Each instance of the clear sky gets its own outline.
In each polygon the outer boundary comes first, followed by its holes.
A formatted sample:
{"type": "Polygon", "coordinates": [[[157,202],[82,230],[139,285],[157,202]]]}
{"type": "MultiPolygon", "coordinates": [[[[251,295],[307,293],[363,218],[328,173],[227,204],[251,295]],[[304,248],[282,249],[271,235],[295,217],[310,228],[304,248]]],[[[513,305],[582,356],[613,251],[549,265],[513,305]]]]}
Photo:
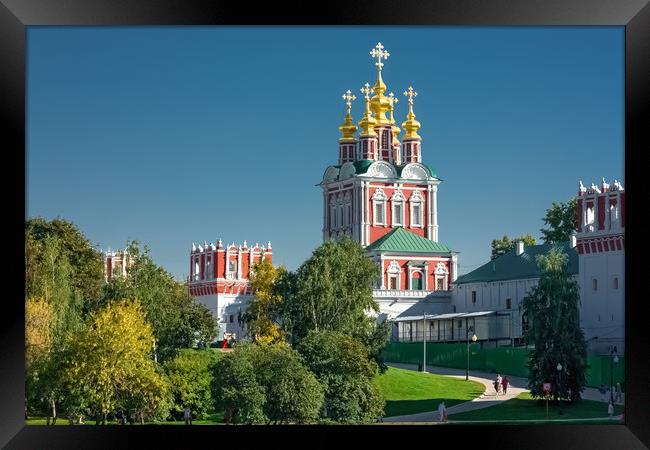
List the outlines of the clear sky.
{"type": "Polygon", "coordinates": [[[180,279],[188,275],[191,242],[272,242],[275,261],[295,270],[322,241],[322,192],[318,186],[326,166],[337,163],[337,140],[345,109],[341,95],[350,88],[358,97],[351,110],[356,123],[364,106],[358,89],[366,82],[374,83],[377,71],[368,52],[380,41],[391,54],[383,69],[383,80],[400,99],[395,112],[399,125],[405,118],[408,103],[402,94],[411,84],[418,93],[414,109],[421,126],[423,163],[434,166],[443,182],[438,191],[440,241],[458,252],[461,274],[489,260],[491,239],[527,233],[539,238],[543,214],[553,201],[564,201],[577,193],[577,183],[624,180],[624,27],[324,27],[28,27],[27,68],[27,215],[49,218],[59,216],[75,222],[91,241],[103,249],[124,247],[129,238],[150,246],[154,260],[180,279]]]}

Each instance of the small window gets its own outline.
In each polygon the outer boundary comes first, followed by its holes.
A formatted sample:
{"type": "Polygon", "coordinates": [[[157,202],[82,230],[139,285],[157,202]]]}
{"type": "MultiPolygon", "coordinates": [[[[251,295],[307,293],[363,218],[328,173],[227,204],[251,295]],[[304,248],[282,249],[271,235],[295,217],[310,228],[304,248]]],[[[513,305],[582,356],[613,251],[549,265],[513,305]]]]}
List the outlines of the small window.
{"type": "Polygon", "coordinates": [[[476,303],[476,291],[472,291],[472,303],[476,303]]]}
{"type": "Polygon", "coordinates": [[[618,277],[614,277],[613,280],[613,289],[617,290],[619,288],[618,277]]]}
{"type": "Polygon", "coordinates": [[[595,277],[592,281],[593,290],[595,291],[598,290],[598,281],[595,277]]]}
{"type": "Polygon", "coordinates": [[[233,260],[232,259],[229,263],[229,270],[230,272],[234,272],[236,269],[236,262],[233,260]]]}
{"type": "Polygon", "coordinates": [[[376,203],[375,208],[375,222],[378,224],[384,224],[384,204],[382,203],[376,203]]]}
{"type": "Polygon", "coordinates": [[[420,204],[413,204],[413,216],[411,220],[412,225],[415,226],[421,226],[421,208],[420,204]]]}
{"type": "Polygon", "coordinates": [[[506,301],[506,309],[511,309],[511,298],[507,298],[506,301]]]}
{"type": "Polygon", "coordinates": [[[229,322],[232,323],[234,322],[234,315],[230,315],[229,318],[229,322]]]}
{"type": "Polygon", "coordinates": [[[397,288],[397,277],[395,276],[391,276],[389,282],[389,288],[392,290],[396,290],[397,288]]]}

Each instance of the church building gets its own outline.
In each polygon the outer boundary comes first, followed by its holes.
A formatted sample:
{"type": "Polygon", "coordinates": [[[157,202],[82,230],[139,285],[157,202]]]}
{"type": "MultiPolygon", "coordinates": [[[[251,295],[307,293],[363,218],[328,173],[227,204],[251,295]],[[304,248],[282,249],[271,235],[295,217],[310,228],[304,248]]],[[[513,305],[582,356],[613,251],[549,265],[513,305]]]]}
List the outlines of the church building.
{"type": "Polygon", "coordinates": [[[367,83],[360,89],[363,95],[364,109],[358,126],[354,124],[351,112],[352,101],[357,99],[349,90],[342,96],[348,110],[340,127],[338,164],[327,167],[320,185],[323,192],[323,240],[338,240],[346,236],[360,243],[381,269],[381,275],[376,284],[373,295],[384,318],[392,319],[417,303],[438,301],[442,309],[449,309],[448,301],[439,302],[450,297],[450,285],[457,276],[457,254],[439,241],[437,195],[441,181],[433,167],[422,162],[422,137],[418,134],[421,124],[415,119],[414,100],[418,94],[411,86],[403,92],[408,100],[408,112],[402,126],[405,132],[400,140],[400,130],[394,117],[397,99],[392,92],[386,95],[387,87],[382,78],[383,61],[390,56],[380,42],[370,53],[377,67],[377,79],[373,87],[367,83]]]}

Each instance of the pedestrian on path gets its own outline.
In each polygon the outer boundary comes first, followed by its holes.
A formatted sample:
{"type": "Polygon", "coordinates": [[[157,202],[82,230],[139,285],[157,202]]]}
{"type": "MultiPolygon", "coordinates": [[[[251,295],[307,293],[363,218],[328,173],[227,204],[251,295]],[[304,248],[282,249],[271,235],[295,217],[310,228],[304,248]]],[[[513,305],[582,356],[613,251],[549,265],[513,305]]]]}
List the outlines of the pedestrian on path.
{"type": "Polygon", "coordinates": [[[184,415],[185,425],[192,425],[192,422],[191,411],[190,407],[186,407],[184,410],[184,415]]]}
{"type": "Polygon", "coordinates": [[[504,376],[502,382],[502,386],[504,395],[508,394],[507,393],[507,389],[509,381],[507,376],[504,376]]]}
{"type": "Polygon", "coordinates": [[[495,379],[495,381],[493,383],[495,390],[496,394],[494,395],[498,395],[499,389],[499,384],[498,379],[495,379]]]}
{"type": "Polygon", "coordinates": [[[615,397],[615,401],[616,403],[620,403],[621,401],[621,397],[622,391],[621,387],[620,382],[617,382],[616,384],[615,397]]]}
{"type": "Polygon", "coordinates": [[[447,417],[447,413],[444,401],[443,401],[439,404],[438,409],[439,417],[439,421],[442,422],[446,421],[447,417]]]}
{"type": "Polygon", "coordinates": [[[497,374],[497,380],[496,378],[497,386],[497,395],[501,392],[502,380],[502,378],[500,374],[497,374]]]}
{"type": "Polygon", "coordinates": [[[610,418],[613,416],[614,411],[614,407],[611,401],[610,401],[608,405],[608,414],[610,418]]]}

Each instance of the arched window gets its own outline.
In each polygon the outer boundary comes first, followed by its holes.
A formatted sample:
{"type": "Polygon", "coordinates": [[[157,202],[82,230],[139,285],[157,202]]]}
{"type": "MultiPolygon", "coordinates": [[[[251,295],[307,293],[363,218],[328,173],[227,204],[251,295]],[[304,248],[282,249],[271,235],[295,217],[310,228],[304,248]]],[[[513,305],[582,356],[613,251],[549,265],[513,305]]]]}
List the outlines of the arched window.
{"type": "Polygon", "coordinates": [[[422,280],[422,273],[419,271],[413,271],[411,274],[411,290],[421,290],[423,289],[422,280]]]}
{"type": "Polygon", "coordinates": [[[391,198],[392,210],[392,226],[403,226],[405,221],[404,220],[404,208],[405,198],[403,194],[400,190],[396,190],[391,198]]]}
{"type": "Polygon", "coordinates": [[[438,263],[434,274],[435,278],[435,290],[443,291],[448,289],[447,282],[447,278],[448,272],[445,264],[441,262],[438,263]]]}
{"type": "Polygon", "coordinates": [[[387,270],[388,282],[388,289],[395,290],[400,290],[400,277],[401,269],[397,261],[393,260],[390,264],[387,270]]]}
{"type": "Polygon", "coordinates": [[[421,195],[419,191],[414,191],[410,198],[410,226],[416,228],[423,228],[422,208],[423,200],[421,195]]]}
{"type": "Polygon", "coordinates": [[[386,196],[382,189],[376,189],[374,193],[372,198],[373,204],[373,225],[386,225],[386,217],[385,213],[386,207],[386,196]]]}

